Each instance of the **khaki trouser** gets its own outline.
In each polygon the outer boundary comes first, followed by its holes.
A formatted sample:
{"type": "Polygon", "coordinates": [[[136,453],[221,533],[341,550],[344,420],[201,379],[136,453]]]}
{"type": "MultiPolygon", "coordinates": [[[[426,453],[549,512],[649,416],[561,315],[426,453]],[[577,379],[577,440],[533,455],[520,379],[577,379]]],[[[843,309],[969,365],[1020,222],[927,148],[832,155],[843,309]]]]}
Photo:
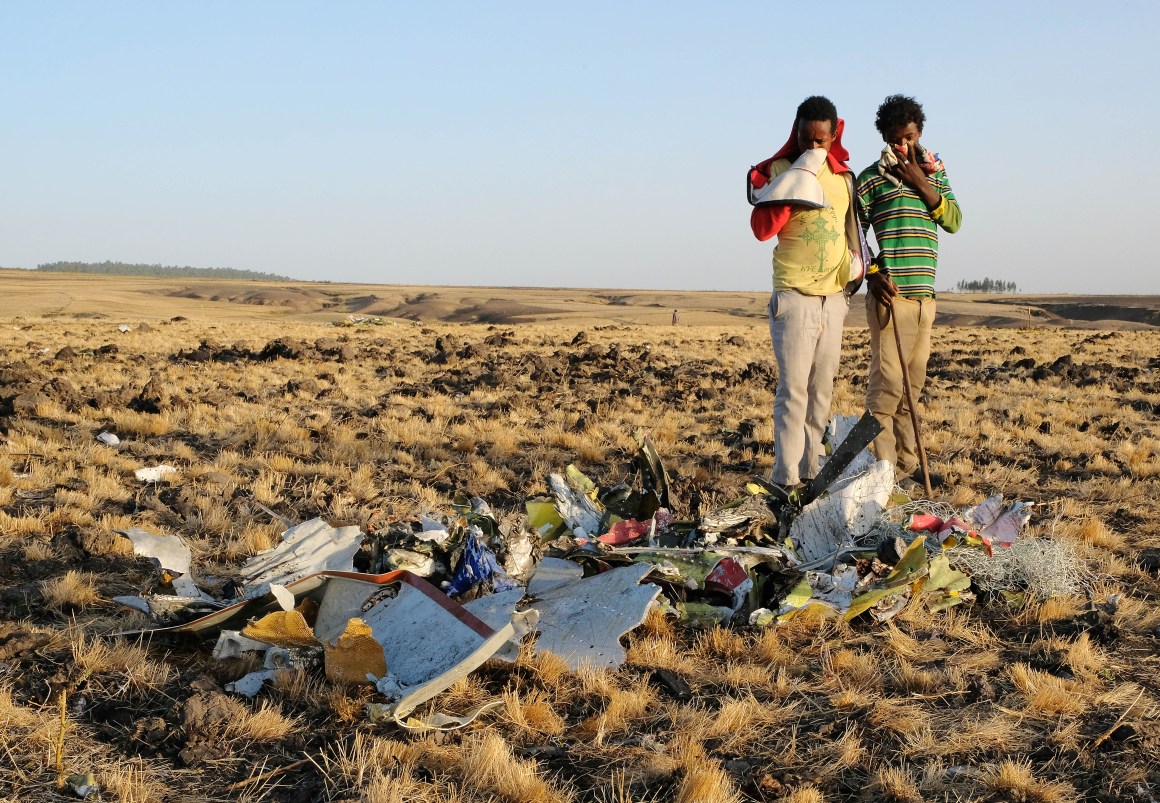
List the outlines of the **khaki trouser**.
{"type": "Polygon", "coordinates": [[[809,296],[793,290],[774,292],[769,304],[770,332],[779,373],[774,406],[774,439],[775,459],[771,481],[790,486],[816,476],[823,435],[828,424],[835,375],[839,364],[843,326],[850,300],[841,292],[824,296],[809,296]]]}
{"type": "Polygon", "coordinates": [[[878,459],[893,463],[901,476],[911,475],[919,466],[916,441],[904,390],[902,372],[904,363],[916,403],[925,385],[927,364],[930,354],[931,330],[936,312],[935,298],[914,299],[894,298],[893,311],[877,302],[872,293],[867,293],[867,318],[871,340],[871,365],[867,391],[867,407],[884,427],[872,447],[878,459]],[[896,325],[900,336],[903,358],[900,362],[893,329],[896,325]]]}

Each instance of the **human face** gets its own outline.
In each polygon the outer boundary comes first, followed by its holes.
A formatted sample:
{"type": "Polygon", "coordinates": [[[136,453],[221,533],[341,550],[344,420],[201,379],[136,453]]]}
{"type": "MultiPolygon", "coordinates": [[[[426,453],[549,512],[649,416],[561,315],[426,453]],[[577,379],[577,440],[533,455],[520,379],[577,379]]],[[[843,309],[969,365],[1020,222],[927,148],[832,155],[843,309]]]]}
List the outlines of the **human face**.
{"type": "Polygon", "coordinates": [[[803,152],[816,148],[820,148],[828,152],[835,139],[831,120],[814,121],[800,120],[797,127],[797,142],[799,149],[803,152]]]}
{"type": "Polygon", "coordinates": [[[903,126],[899,126],[888,132],[884,137],[886,143],[894,148],[897,155],[907,157],[919,143],[919,139],[922,132],[913,121],[903,126]]]}

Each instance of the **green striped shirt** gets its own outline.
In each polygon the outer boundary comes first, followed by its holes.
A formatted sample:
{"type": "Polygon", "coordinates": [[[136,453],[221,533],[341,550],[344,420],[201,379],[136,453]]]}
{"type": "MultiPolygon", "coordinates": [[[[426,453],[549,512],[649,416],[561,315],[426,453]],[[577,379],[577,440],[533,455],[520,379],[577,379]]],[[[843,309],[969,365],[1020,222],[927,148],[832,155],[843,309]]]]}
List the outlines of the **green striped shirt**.
{"type": "Polygon", "coordinates": [[[938,253],[938,225],[949,233],[957,232],[961,224],[961,212],[944,170],[940,170],[927,178],[944,200],[936,210],[930,211],[920,197],[904,184],[897,187],[879,174],[876,161],[858,176],[858,202],[863,214],[862,219],[873,226],[882,262],[903,297],[916,298],[935,295],[934,284],[938,253]]]}

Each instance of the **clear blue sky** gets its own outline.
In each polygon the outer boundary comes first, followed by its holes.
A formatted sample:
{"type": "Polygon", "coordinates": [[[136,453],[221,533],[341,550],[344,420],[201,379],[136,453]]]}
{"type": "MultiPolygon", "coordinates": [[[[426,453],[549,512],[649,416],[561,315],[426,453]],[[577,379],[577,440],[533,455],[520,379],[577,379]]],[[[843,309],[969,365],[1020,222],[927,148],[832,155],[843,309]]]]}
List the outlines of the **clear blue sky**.
{"type": "Polygon", "coordinates": [[[1160,4],[1154,2],[784,3],[587,2],[365,3],[237,2],[10,2],[0,5],[0,187],[0,265],[19,268],[59,260],[136,262],[245,268],[309,279],[403,283],[761,290],[770,287],[770,246],[751,237],[743,185],[745,169],[783,144],[799,100],[816,92],[832,98],[848,124],[846,142],[856,169],[873,162],[882,145],[872,125],[876,106],[887,93],[914,94],[926,107],[924,142],[941,153],[965,214],[961,233],[943,237],[938,287],[948,289],[962,278],[1004,278],[1031,292],[1160,293],[1160,159],[1157,154],[1160,4]]]}

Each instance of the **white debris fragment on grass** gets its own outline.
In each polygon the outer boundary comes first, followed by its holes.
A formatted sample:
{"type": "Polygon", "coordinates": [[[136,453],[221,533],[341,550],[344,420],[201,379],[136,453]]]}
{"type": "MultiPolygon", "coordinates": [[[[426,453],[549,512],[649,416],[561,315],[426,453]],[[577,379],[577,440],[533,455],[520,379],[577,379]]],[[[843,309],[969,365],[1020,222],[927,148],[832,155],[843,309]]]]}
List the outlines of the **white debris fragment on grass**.
{"type": "Polygon", "coordinates": [[[177,535],[157,535],[136,527],[114,531],[127,537],[133,545],[135,554],[151,559],[160,569],[180,576],[173,577],[171,583],[177,596],[190,599],[208,598],[194,583],[191,574],[192,552],[188,545],[177,535]]]}
{"type": "Polygon", "coordinates": [[[102,431],[97,436],[97,440],[105,445],[116,446],[120,444],[120,438],[114,434],[106,431],[102,431]]]}
{"type": "Polygon", "coordinates": [[[160,465],[136,469],[134,473],[136,478],[140,481],[147,483],[156,483],[178,472],[175,467],[165,464],[160,465]]]}
{"type": "Polygon", "coordinates": [[[100,788],[96,781],[92,772],[81,774],[77,774],[70,776],[66,779],[66,783],[76,796],[83,800],[87,800],[95,794],[100,801],[100,788]]]}
{"type": "Polygon", "coordinates": [[[121,595],[112,597],[112,601],[119,604],[147,615],[152,615],[153,611],[150,604],[150,600],[140,596],[130,595],[121,595]]]}
{"type": "Polygon", "coordinates": [[[235,681],[225,684],[226,692],[235,693],[250,698],[254,697],[261,689],[266,681],[272,680],[281,670],[266,669],[248,673],[235,681]]]}
{"type": "Polygon", "coordinates": [[[436,712],[428,714],[421,719],[409,718],[400,722],[395,715],[395,706],[388,704],[373,703],[366,706],[369,721],[373,723],[388,723],[393,722],[412,732],[417,733],[432,731],[449,731],[465,727],[484,713],[504,706],[504,701],[500,699],[487,702],[470,710],[465,715],[455,716],[436,712]]]}

